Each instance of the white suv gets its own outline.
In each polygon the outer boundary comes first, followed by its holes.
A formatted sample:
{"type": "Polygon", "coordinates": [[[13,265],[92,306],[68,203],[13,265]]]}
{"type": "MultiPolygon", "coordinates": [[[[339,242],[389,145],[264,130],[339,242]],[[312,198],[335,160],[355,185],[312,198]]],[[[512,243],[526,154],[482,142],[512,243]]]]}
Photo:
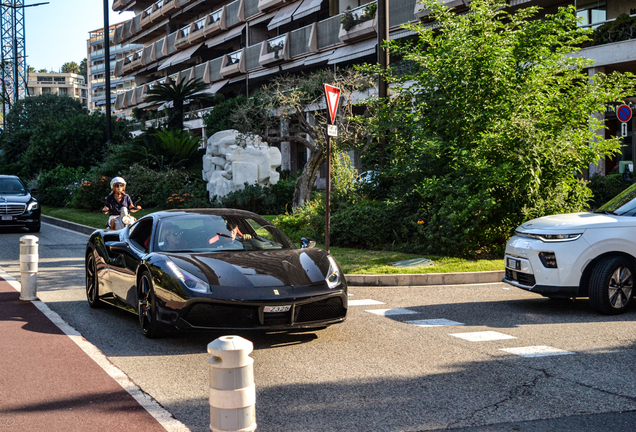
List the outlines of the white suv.
{"type": "Polygon", "coordinates": [[[517,228],[515,234],[507,244],[505,254],[505,276],[503,281],[519,288],[553,298],[589,297],[593,308],[602,314],[616,314],[624,312],[632,302],[634,279],[636,275],[636,183],[592,213],[577,213],[548,216],[528,221],[517,228]]]}

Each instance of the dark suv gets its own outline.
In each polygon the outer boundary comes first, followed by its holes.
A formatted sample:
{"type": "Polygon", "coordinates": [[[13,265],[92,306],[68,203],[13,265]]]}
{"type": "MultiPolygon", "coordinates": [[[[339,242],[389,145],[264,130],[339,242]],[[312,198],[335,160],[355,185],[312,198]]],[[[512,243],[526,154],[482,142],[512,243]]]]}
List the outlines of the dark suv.
{"type": "Polygon", "coordinates": [[[30,232],[39,232],[41,224],[40,218],[41,214],[40,206],[22,180],[16,176],[10,175],[0,175],[0,227],[24,227],[28,228],[30,232]]]}

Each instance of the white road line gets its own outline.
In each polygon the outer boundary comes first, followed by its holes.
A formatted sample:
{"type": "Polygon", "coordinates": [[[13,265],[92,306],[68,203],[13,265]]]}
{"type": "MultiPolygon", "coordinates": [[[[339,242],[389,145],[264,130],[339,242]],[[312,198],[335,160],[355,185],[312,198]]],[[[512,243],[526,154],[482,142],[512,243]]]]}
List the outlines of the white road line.
{"type": "Polygon", "coordinates": [[[516,337],[493,331],[483,331],[481,332],[455,333],[449,335],[456,337],[469,341],[474,342],[491,341],[495,340],[516,339],[516,337]]]}
{"type": "Polygon", "coordinates": [[[381,305],[386,303],[370,299],[362,299],[360,300],[349,300],[348,303],[351,306],[355,306],[374,305],[381,305]]]}
{"type": "MultiPolygon", "coordinates": [[[[58,327],[106,372],[110,376],[120,385],[151,415],[169,432],[190,432],[189,428],[175,418],[156,401],[133,382],[122,370],[117,367],[95,346],[89,342],[75,329],[63,320],[60,315],[50,309],[46,304],[39,300],[31,302],[58,327]]],[[[0,267],[0,277],[6,281],[18,291],[21,292],[21,286],[19,282],[5,272],[0,267]]]]}
{"type": "Polygon", "coordinates": [[[370,310],[366,310],[366,312],[382,316],[406,315],[411,314],[415,314],[419,313],[405,308],[396,308],[394,309],[384,309],[370,310]]]}
{"type": "Polygon", "coordinates": [[[523,357],[528,358],[544,357],[548,356],[569,355],[575,353],[547,346],[529,346],[527,347],[509,348],[499,349],[502,351],[506,352],[523,357]]]}
{"type": "Polygon", "coordinates": [[[72,230],[61,226],[45,222],[41,222],[41,224],[46,225],[70,232],[76,234],[88,237],[91,235],[83,233],[79,231],[72,230]]]}
{"type": "Polygon", "coordinates": [[[449,326],[454,326],[464,325],[466,324],[446,319],[425,319],[423,320],[406,321],[407,324],[411,324],[422,327],[428,327],[449,326]]]}

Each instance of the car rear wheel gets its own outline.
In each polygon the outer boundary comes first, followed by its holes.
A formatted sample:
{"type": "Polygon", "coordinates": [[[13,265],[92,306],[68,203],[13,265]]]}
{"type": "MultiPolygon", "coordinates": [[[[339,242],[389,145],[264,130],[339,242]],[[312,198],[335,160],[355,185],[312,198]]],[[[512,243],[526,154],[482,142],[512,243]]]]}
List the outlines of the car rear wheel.
{"type": "Polygon", "coordinates": [[[146,271],[140,277],[138,285],[138,310],[140,326],[144,335],[148,338],[156,338],[161,336],[162,334],[157,321],[157,316],[155,296],[152,287],[150,274],[146,271]]]}
{"type": "Polygon", "coordinates": [[[606,257],[596,264],[591,274],[589,286],[589,296],[592,307],[597,311],[603,314],[611,315],[623,313],[631,305],[634,292],[634,276],[636,273],[633,261],[624,257],[606,257]]]}
{"type": "Polygon", "coordinates": [[[88,303],[91,308],[99,308],[104,306],[104,304],[99,298],[99,281],[96,266],[95,259],[92,251],[86,258],[85,274],[86,278],[86,291],[87,299],[88,303]]]}

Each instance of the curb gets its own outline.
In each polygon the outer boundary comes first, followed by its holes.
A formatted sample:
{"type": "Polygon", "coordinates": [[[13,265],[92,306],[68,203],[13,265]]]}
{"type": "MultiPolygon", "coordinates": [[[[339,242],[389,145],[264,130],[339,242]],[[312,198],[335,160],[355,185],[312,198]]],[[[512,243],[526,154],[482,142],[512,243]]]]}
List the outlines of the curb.
{"type": "MultiPolygon", "coordinates": [[[[367,275],[345,274],[345,278],[348,285],[353,286],[376,286],[380,287],[401,286],[453,285],[464,284],[489,283],[501,282],[506,271],[502,270],[500,271],[466,272],[454,273],[434,273],[412,274],[367,275]]],[[[75,231],[90,235],[97,229],[95,228],[49,216],[41,215],[42,221],[51,224],[75,231]]]]}
{"type": "Polygon", "coordinates": [[[80,224],[52,217],[51,216],[41,215],[41,220],[43,222],[58,226],[71,230],[79,232],[90,235],[97,229],[95,228],[80,224]]]}

